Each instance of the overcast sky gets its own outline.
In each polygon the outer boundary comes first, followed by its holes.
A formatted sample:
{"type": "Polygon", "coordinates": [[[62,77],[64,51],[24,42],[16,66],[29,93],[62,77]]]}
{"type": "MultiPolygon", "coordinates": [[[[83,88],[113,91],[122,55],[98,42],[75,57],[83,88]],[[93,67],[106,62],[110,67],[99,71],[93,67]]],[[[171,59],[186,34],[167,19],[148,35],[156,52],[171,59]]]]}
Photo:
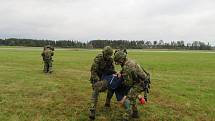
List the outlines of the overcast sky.
{"type": "Polygon", "coordinates": [[[198,40],[209,42],[215,46],[215,0],[0,0],[0,38],[10,37],[40,39],[53,39],[57,40],[68,39],[81,40],[83,41],[95,39],[119,39],[142,40],[159,40],[161,39],[165,41],[178,40],[193,41],[198,40]]]}

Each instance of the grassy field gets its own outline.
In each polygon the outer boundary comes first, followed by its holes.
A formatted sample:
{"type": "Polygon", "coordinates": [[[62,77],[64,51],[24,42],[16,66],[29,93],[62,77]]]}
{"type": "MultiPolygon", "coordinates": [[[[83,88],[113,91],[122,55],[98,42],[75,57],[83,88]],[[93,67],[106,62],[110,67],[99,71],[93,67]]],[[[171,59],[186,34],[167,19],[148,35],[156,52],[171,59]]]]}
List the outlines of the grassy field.
{"type": "MultiPolygon", "coordinates": [[[[93,59],[100,51],[95,50],[61,49],[56,49],[54,59],[54,72],[51,74],[46,74],[42,73],[42,67],[43,67],[40,55],[42,48],[16,48],[0,47],[0,121],[84,121],[88,120],[88,108],[92,89],[88,80],[90,75],[89,71],[93,59]]],[[[210,53],[199,51],[167,52],[131,50],[129,53],[129,58],[135,60],[151,73],[152,79],[152,86],[149,98],[149,102],[145,105],[138,105],[140,112],[140,120],[151,121],[204,121],[215,121],[215,53],[210,53]]],[[[114,96],[112,103],[112,108],[108,111],[103,108],[106,93],[102,93],[99,99],[97,119],[96,121],[108,121],[116,119],[118,107],[114,96]]],[[[118,71],[121,68],[117,67],[118,71]]]]}

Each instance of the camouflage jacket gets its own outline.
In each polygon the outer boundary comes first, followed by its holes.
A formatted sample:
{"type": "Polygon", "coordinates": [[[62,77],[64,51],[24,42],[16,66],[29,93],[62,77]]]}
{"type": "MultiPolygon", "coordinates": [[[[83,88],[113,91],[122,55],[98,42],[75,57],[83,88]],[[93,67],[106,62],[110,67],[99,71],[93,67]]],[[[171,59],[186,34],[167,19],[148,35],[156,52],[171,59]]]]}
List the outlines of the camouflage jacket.
{"type": "Polygon", "coordinates": [[[102,76],[105,75],[110,75],[116,73],[115,70],[113,60],[114,59],[110,58],[106,60],[104,59],[103,54],[98,54],[94,59],[93,63],[91,67],[91,76],[90,80],[92,84],[93,83],[97,81],[101,80],[102,76]]]}
{"type": "Polygon", "coordinates": [[[53,57],[54,53],[51,49],[45,49],[41,54],[42,58],[43,56],[43,61],[47,61],[52,60],[52,55],[53,57]]]}
{"type": "Polygon", "coordinates": [[[139,64],[135,63],[135,62],[130,60],[126,60],[125,64],[122,67],[121,73],[124,80],[124,84],[128,86],[133,86],[137,84],[138,84],[145,79],[145,74],[143,70],[142,69],[139,64]]]}

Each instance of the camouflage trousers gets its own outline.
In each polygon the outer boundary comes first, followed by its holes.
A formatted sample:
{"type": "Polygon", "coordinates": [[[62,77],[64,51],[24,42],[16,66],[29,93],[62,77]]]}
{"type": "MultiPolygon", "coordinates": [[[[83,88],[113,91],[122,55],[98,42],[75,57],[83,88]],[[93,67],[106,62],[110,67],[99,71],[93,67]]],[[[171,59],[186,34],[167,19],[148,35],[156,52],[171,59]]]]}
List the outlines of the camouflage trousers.
{"type": "Polygon", "coordinates": [[[100,93],[105,91],[108,90],[107,95],[106,101],[105,105],[110,105],[110,102],[112,97],[114,93],[114,91],[108,89],[108,81],[104,80],[100,80],[102,81],[97,81],[97,82],[93,84],[93,90],[92,94],[91,99],[90,111],[94,111],[95,112],[98,100],[99,94],[100,93]]]}
{"type": "Polygon", "coordinates": [[[48,73],[48,72],[51,73],[52,71],[52,60],[47,60],[49,61],[44,61],[44,67],[43,72],[48,73]]]}
{"type": "Polygon", "coordinates": [[[136,100],[137,100],[139,93],[140,95],[143,90],[143,88],[139,85],[133,85],[135,86],[131,87],[127,95],[127,100],[125,101],[129,102],[130,107],[129,105],[126,109],[126,111],[123,115],[123,119],[125,119],[129,120],[130,117],[134,115],[135,112],[137,116],[138,111],[137,108],[137,104],[136,100]]]}

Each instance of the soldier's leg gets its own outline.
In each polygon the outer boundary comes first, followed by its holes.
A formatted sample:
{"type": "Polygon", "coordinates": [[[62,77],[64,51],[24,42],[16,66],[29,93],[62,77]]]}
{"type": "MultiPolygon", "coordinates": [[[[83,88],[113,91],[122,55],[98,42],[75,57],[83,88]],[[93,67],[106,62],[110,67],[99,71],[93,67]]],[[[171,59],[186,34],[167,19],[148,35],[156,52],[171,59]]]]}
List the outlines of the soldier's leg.
{"type": "Polygon", "coordinates": [[[123,101],[123,105],[125,109],[125,113],[122,114],[123,118],[122,116],[123,120],[124,121],[130,121],[130,118],[132,110],[130,106],[130,100],[126,99],[123,101]]]}
{"type": "Polygon", "coordinates": [[[133,113],[132,114],[131,116],[134,118],[138,118],[139,117],[138,112],[137,106],[136,103],[136,99],[137,99],[139,94],[141,93],[142,87],[138,86],[135,86],[129,90],[128,97],[129,102],[130,100],[130,105],[131,107],[129,112],[133,113]]]}
{"type": "Polygon", "coordinates": [[[49,68],[48,72],[51,73],[53,72],[52,67],[52,60],[50,61],[49,61],[48,65],[49,63],[49,68]]]}
{"type": "Polygon", "coordinates": [[[97,104],[99,95],[99,91],[98,91],[94,89],[92,93],[91,99],[90,112],[89,118],[91,119],[95,119],[96,109],[97,104]]]}
{"type": "Polygon", "coordinates": [[[44,60],[43,62],[43,71],[45,74],[46,70],[46,65],[44,60]]]}
{"type": "Polygon", "coordinates": [[[95,119],[96,112],[96,108],[98,100],[99,93],[105,91],[107,88],[107,81],[103,80],[101,81],[96,82],[93,86],[93,90],[91,98],[90,114],[89,117],[91,119],[95,119]]]}
{"type": "Polygon", "coordinates": [[[44,72],[47,73],[48,71],[48,65],[47,61],[44,61],[44,72]]]}
{"type": "Polygon", "coordinates": [[[50,64],[49,66],[49,61],[47,61],[47,73],[49,72],[49,68],[50,64]]]}
{"type": "Polygon", "coordinates": [[[136,100],[138,95],[138,90],[134,87],[135,88],[131,88],[129,91],[127,96],[127,100],[125,102],[126,104],[124,105],[127,105],[126,108],[126,112],[123,116],[124,121],[125,120],[129,120],[130,117],[134,118],[138,118],[139,117],[137,108],[136,104],[136,100]],[[128,106],[129,103],[130,106],[128,106]]]}

